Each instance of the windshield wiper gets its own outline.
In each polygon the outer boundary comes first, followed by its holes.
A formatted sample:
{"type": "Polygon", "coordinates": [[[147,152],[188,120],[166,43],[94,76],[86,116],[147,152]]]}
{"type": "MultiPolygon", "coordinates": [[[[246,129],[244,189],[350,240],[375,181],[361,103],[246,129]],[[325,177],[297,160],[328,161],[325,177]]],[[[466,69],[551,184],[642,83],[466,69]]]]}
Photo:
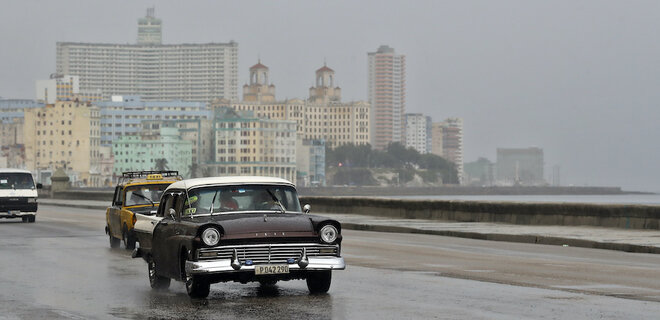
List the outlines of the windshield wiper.
{"type": "Polygon", "coordinates": [[[216,190],[216,191],[212,200],[212,202],[210,208],[210,213],[212,216],[214,208],[214,203],[215,201],[219,190],[216,190]]]}
{"type": "Polygon", "coordinates": [[[281,209],[281,213],[285,213],[285,209],[278,198],[267,188],[266,189],[267,193],[268,193],[279,207],[281,209]]]}
{"type": "Polygon", "coordinates": [[[155,205],[155,204],[152,200],[140,193],[133,193],[133,195],[135,195],[146,200],[150,202],[151,206],[154,207],[155,205]]]}

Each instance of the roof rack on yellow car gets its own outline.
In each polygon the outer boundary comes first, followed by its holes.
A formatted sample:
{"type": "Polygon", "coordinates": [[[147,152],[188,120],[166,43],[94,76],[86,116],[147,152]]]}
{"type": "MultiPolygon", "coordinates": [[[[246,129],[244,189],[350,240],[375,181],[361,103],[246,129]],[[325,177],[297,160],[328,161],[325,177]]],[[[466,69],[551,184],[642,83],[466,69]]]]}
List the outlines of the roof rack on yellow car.
{"type": "Polygon", "coordinates": [[[123,183],[129,181],[133,179],[143,178],[147,180],[161,180],[165,177],[174,177],[178,180],[182,180],[182,178],[177,171],[131,171],[129,172],[123,172],[119,183],[123,183]]]}

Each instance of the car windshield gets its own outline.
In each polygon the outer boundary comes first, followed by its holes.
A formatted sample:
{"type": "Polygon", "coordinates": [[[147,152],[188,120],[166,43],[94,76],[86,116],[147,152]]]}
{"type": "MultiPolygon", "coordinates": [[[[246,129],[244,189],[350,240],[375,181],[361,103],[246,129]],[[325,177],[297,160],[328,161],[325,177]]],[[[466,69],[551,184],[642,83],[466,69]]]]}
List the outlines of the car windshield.
{"type": "Polygon", "coordinates": [[[0,189],[33,189],[35,186],[32,177],[30,173],[0,173],[0,189]]]}
{"type": "Polygon", "coordinates": [[[160,198],[164,191],[170,184],[150,184],[148,185],[132,186],[126,187],[125,200],[125,206],[146,205],[151,205],[158,206],[160,198]]]}
{"type": "Polygon", "coordinates": [[[188,199],[184,204],[184,215],[194,215],[225,212],[256,211],[297,212],[302,212],[296,191],[293,187],[288,186],[266,185],[247,185],[245,186],[226,186],[206,187],[193,189],[188,192],[188,199]]]}

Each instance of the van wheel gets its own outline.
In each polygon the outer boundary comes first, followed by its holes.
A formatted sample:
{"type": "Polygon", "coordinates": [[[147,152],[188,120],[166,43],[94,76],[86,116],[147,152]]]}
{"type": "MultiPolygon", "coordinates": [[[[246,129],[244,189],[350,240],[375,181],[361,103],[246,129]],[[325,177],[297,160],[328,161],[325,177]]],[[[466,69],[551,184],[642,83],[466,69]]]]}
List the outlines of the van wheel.
{"type": "Polygon", "coordinates": [[[27,221],[28,223],[28,217],[26,216],[22,216],[24,217],[20,217],[22,218],[22,222],[26,223],[27,221]]]}
{"type": "Polygon", "coordinates": [[[124,246],[127,250],[131,250],[135,248],[136,242],[136,241],[130,234],[127,230],[127,228],[125,224],[122,233],[122,235],[124,246]]]}
{"type": "Polygon", "coordinates": [[[36,219],[36,215],[32,215],[27,217],[27,221],[30,223],[34,223],[36,219]]]}

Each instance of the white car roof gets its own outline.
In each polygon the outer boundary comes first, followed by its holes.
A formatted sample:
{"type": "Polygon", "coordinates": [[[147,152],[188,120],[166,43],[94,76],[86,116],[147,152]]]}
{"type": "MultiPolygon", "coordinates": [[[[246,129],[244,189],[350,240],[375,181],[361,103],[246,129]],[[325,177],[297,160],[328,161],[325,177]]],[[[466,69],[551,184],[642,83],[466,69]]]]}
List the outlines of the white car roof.
{"type": "Polygon", "coordinates": [[[20,169],[4,168],[0,168],[0,173],[27,173],[31,174],[31,172],[27,170],[20,169]]]}
{"type": "Polygon", "coordinates": [[[290,181],[281,178],[257,176],[225,176],[221,177],[213,177],[189,179],[175,182],[170,185],[167,189],[189,189],[202,186],[221,185],[231,185],[252,184],[285,185],[294,186],[290,181]]]}

